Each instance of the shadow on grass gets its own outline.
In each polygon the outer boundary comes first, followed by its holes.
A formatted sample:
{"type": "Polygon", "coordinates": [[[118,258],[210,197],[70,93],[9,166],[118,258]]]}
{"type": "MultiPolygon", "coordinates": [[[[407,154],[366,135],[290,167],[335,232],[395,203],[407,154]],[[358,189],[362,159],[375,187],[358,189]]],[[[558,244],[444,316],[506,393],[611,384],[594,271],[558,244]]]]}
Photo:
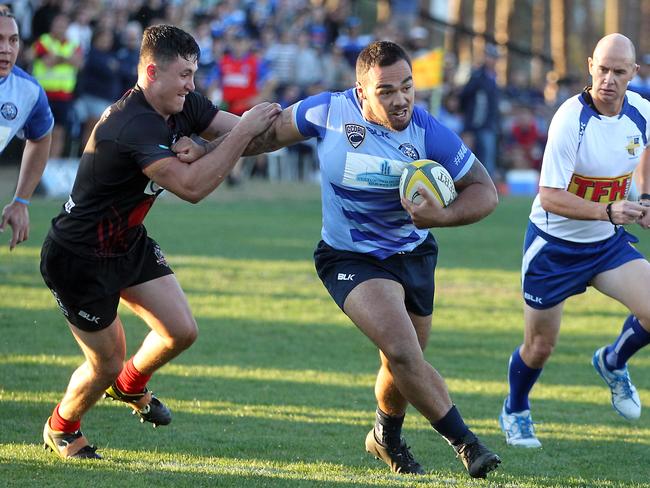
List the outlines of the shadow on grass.
{"type": "MultiPolygon", "coordinates": [[[[192,480],[200,485],[222,479],[226,482],[231,476],[235,486],[257,486],[250,481],[265,486],[348,486],[377,486],[383,477],[392,486],[410,486],[385,473],[387,468],[364,452],[363,440],[370,425],[350,425],[332,422],[320,423],[229,415],[206,416],[186,413],[178,414],[170,426],[153,430],[147,425],[141,426],[123,409],[98,407],[88,415],[84,430],[91,441],[97,444],[107,461],[81,464],[52,462],[52,455],[26,446],[30,460],[11,461],[11,470],[21,470],[20,478],[55,482],[63,481],[73,475],[78,486],[89,486],[101,476],[110,476],[112,486],[138,478],[140,486],[158,486],[158,482],[184,483],[192,480]],[[364,479],[375,477],[375,482],[364,483],[364,479]],[[323,481],[317,478],[334,479],[339,481],[323,481]]],[[[633,472],[621,472],[612,465],[612,459],[624,451],[627,459],[642,467],[647,454],[647,443],[607,439],[558,439],[545,434],[543,450],[526,450],[505,448],[500,434],[482,435],[483,441],[497,451],[504,461],[497,474],[499,482],[519,486],[534,482],[533,486],[614,486],[618,483],[649,485],[642,468],[633,472]]],[[[405,434],[416,456],[427,470],[434,470],[434,474],[426,477],[421,481],[452,483],[470,480],[445,441],[428,428],[406,428],[405,434]]],[[[35,405],[24,405],[25,426],[32,432],[26,439],[3,438],[4,445],[38,442],[44,416],[35,405]]]]}

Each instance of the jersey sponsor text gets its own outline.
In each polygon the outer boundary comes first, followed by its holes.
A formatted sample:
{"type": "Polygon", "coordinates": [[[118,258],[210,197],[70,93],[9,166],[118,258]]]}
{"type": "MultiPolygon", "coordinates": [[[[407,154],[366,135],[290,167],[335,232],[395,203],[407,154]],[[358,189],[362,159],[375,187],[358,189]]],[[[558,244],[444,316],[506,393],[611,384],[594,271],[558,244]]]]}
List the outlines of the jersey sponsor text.
{"type": "Polygon", "coordinates": [[[612,178],[603,178],[584,176],[574,173],[571,179],[569,186],[568,191],[586,200],[596,202],[610,202],[625,199],[629,192],[632,173],[612,178]]]}

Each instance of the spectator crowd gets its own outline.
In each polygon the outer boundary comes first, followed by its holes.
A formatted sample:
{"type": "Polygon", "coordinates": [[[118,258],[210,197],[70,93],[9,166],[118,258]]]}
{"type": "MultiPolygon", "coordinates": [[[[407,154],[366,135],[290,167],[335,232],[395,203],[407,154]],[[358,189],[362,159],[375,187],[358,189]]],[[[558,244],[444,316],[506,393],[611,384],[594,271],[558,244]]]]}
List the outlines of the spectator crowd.
{"type": "MultiPolygon", "coordinates": [[[[78,157],[93,127],[104,110],[135,83],[140,40],[143,28],[156,23],[172,23],[193,34],[202,50],[195,86],[218,106],[240,115],[261,100],[277,101],[285,107],[306,96],[325,90],[343,90],[355,85],[354,63],[358,53],[373,39],[390,39],[406,47],[413,57],[432,48],[431,32],[418,20],[417,1],[392,0],[393,12],[386,22],[368,26],[355,13],[354,1],[270,0],[4,0],[12,9],[17,19],[24,44],[18,64],[36,77],[45,90],[55,118],[50,158],[78,157]]],[[[545,86],[533,86],[526,71],[513,72],[506,87],[496,83],[495,64],[503,53],[495,46],[488,45],[479,65],[470,70],[460,67],[452,53],[446,53],[443,84],[438,94],[440,105],[432,110],[448,126],[459,133],[488,169],[495,182],[500,183],[508,169],[539,169],[550,116],[561,102],[581,89],[582,85],[548,75],[545,86]]],[[[291,176],[306,179],[318,177],[312,145],[299,144],[282,153],[296,167],[291,176]]],[[[278,173],[268,164],[274,157],[260,156],[247,161],[233,172],[232,183],[245,176],[265,177],[278,173]]],[[[418,101],[431,108],[431,92],[418,93],[418,101]]],[[[645,67],[640,74],[639,85],[648,92],[645,67]]]]}

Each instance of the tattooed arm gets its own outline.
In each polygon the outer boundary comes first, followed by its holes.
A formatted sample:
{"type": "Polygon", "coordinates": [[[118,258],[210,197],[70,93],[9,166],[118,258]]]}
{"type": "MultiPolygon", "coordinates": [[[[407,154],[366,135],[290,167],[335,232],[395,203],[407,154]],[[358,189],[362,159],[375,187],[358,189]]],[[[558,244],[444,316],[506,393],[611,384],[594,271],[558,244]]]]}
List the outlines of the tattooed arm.
{"type": "MultiPolygon", "coordinates": [[[[294,105],[282,111],[269,128],[264,132],[257,136],[250,142],[242,155],[249,156],[273,151],[286,146],[308,139],[299,132],[293,121],[293,115],[294,105]]],[[[215,136],[217,132],[200,134],[204,139],[182,137],[172,148],[177,154],[179,160],[186,163],[191,163],[217,148],[227,136],[228,132],[215,136]],[[213,139],[206,142],[206,138],[213,139]]],[[[227,124],[240,119],[232,117],[225,119],[227,124]]]]}
{"type": "Polygon", "coordinates": [[[308,137],[303,136],[295,125],[293,118],[293,111],[296,105],[292,105],[282,111],[280,115],[274,122],[268,130],[255,137],[248,145],[244,153],[245,156],[260,154],[266,152],[271,152],[283,147],[308,139],[308,137]]]}

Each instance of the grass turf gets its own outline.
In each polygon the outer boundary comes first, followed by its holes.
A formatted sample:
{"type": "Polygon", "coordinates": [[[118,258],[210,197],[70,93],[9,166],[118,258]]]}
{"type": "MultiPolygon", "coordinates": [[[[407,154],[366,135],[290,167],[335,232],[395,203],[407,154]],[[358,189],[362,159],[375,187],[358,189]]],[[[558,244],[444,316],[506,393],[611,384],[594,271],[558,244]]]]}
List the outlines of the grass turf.
{"type": "MultiPolygon", "coordinates": [[[[559,345],[531,397],[542,451],[506,448],[496,419],[507,390],[506,371],[509,354],[523,339],[519,279],[521,246],[530,199],[504,198],[495,213],[477,225],[434,231],[440,246],[434,325],[426,356],[446,379],[453,399],[470,425],[501,456],[504,464],[486,481],[471,481],[450,448],[412,408],[405,422],[405,434],[416,456],[430,473],[420,478],[395,476],[364,452],[363,440],[374,419],[373,381],[379,361],[374,348],[335,306],[316,276],[311,257],[320,229],[320,205],[317,188],[311,186],[249,184],[239,189],[219,189],[213,198],[194,207],[165,197],[155,205],[147,219],[148,232],[159,241],[188,296],[201,330],[197,344],[156,374],[149,386],[174,410],[173,424],[154,430],[140,423],[121,405],[102,400],[84,419],[84,432],[106,458],[100,462],[61,462],[39,446],[42,426],[82,357],[38,272],[40,243],[61,201],[36,200],[31,207],[32,229],[30,240],[8,253],[8,232],[1,236],[0,266],[0,481],[7,486],[183,486],[256,487],[493,486],[516,487],[650,487],[645,460],[650,448],[650,423],[647,414],[633,424],[617,416],[610,406],[608,390],[589,365],[592,351],[615,337],[627,313],[622,306],[592,291],[568,301],[559,345]]],[[[629,365],[643,401],[650,400],[650,356],[642,350],[629,365]]],[[[146,333],[146,325],[123,308],[129,353],[133,353],[146,333]]],[[[648,240],[643,236],[640,249],[648,254],[648,240]]]]}

